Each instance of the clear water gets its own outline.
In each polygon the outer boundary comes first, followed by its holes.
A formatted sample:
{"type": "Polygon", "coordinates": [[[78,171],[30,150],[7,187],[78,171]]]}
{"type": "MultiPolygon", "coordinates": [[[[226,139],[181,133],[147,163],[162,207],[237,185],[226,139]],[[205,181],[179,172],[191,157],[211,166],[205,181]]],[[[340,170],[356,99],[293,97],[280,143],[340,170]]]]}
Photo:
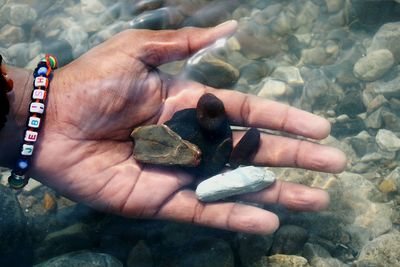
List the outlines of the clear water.
{"type": "MultiPolygon", "coordinates": [[[[187,59],[162,65],[159,70],[183,79],[193,79],[214,87],[227,88],[288,104],[312,112],[328,119],[332,125],[331,135],[320,143],[337,147],[344,151],[348,159],[347,168],[343,174],[332,174],[289,168],[272,168],[280,179],[323,188],[331,194],[331,204],[328,210],[320,212],[293,212],[279,206],[264,206],[278,214],[282,225],[289,227],[279,235],[255,235],[231,232],[175,222],[125,218],[97,211],[64,198],[62,190],[55,191],[34,181],[24,191],[1,197],[5,212],[0,217],[0,245],[4,266],[30,266],[41,263],[46,266],[280,266],[289,256],[278,259],[273,254],[295,254],[302,258],[289,259],[297,261],[286,266],[331,266],[381,266],[398,266],[400,259],[399,247],[400,175],[398,171],[400,134],[400,1],[338,0],[306,0],[294,1],[252,0],[248,1],[232,0],[211,1],[203,0],[152,0],[134,1],[88,0],[28,1],[0,0],[0,52],[9,64],[22,68],[33,69],[44,52],[57,55],[61,67],[75,60],[94,47],[127,29],[179,29],[187,26],[210,27],[233,18],[239,22],[238,31],[230,38],[219,41],[187,59]],[[68,254],[64,263],[42,262],[72,252],[79,254],[68,254]],[[368,247],[375,247],[382,240],[386,240],[375,253],[368,254],[368,247]],[[375,54],[371,63],[358,60],[375,54]],[[306,246],[302,240],[305,235],[308,239],[306,246]]],[[[9,170],[3,168],[1,182],[5,185],[9,170]]]]}

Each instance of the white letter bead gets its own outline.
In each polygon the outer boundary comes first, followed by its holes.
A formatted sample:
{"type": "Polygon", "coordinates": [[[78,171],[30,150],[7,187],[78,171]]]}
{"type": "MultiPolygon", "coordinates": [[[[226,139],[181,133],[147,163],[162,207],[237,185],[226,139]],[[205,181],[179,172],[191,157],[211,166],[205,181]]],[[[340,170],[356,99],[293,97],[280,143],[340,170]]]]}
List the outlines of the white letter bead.
{"type": "Polygon", "coordinates": [[[46,77],[42,77],[40,76],[41,77],[36,77],[35,80],[35,84],[34,82],[35,87],[46,87],[47,89],[48,83],[48,79],[46,77]]]}
{"type": "Polygon", "coordinates": [[[40,118],[34,117],[30,117],[29,119],[28,126],[34,128],[39,128],[40,122],[40,118]]]}
{"type": "Polygon", "coordinates": [[[24,140],[28,142],[35,142],[37,139],[38,133],[36,132],[27,130],[25,133],[25,137],[24,140]]]}
{"type": "Polygon", "coordinates": [[[37,99],[44,100],[46,96],[46,91],[44,90],[39,89],[35,89],[33,92],[32,97],[33,99],[37,99]]]}
{"type": "Polygon", "coordinates": [[[31,156],[33,152],[34,146],[32,145],[23,144],[22,150],[21,154],[25,156],[31,156]]]}
{"type": "Polygon", "coordinates": [[[36,103],[34,102],[30,104],[30,112],[32,113],[36,113],[43,114],[44,110],[44,104],[42,103],[36,103]]]}

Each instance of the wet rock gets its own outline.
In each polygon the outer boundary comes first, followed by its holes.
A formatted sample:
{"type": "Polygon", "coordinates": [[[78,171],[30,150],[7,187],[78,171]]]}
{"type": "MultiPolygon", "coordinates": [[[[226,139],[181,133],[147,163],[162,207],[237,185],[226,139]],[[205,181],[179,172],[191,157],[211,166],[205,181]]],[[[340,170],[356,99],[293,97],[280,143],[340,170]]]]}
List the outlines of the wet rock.
{"type": "Polygon", "coordinates": [[[370,101],[366,102],[363,101],[365,106],[367,107],[367,112],[372,112],[378,109],[383,106],[388,106],[388,100],[382,95],[378,95],[370,101]]]}
{"type": "Polygon", "coordinates": [[[234,256],[229,243],[228,243],[221,239],[211,238],[205,238],[205,239],[197,241],[191,246],[185,249],[185,253],[175,260],[171,265],[176,267],[180,266],[203,267],[234,267],[234,256]]]}
{"type": "MultiPolygon", "coordinates": [[[[266,57],[272,56],[280,52],[280,46],[279,41],[267,36],[253,34],[250,26],[249,30],[245,29],[241,29],[239,24],[239,28],[235,36],[239,43],[240,43],[241,51],[247,58],[252,59],[258,59],[266,57]]],[[[253,26],[257,25],[250,25],[253,26]]]]}
{"type": "Polygon", "coordinates": [[[154,266],[152,257],[150,249],[149,249],[144,241],[139,241],[136,245],[130,252],[128,256],[127,263],[127,267],[138,267],[136,266],[145,267],[150,267],[154,266]]]}
{"type": "Polygon", "coordinates": [[[365,122],[365,126],[368,128],[378,129],[382,127],[383,121],[382,115],[383,111],[383,108],[379,108],[367,116],[367,118],[363,121],[365,122]]]}
{"type": "Polygon", "coordinates": [[[344,97],[338,104],[336,108],[335,107],[335,111],[337,115],[346,114],[350,117],[353,117],[360,113],[362,113],[366,111],[366,109],[362,101],[361,94],[359,91],[349,91],[344,97]]]}
{"type": "Polygon", "coordinates": [[[165,123],[168,127],[179,135],[183,139],[197,145],[202,153],[200,165],[196,167],[186,167],[185,169],[194,175],[204,177],[212,176],[220,171],[227,163],[232,150],[232,134],[222,101],[213,96],[216,100],[203,102],[202,100],[211,96],[203,95],[198,102],[206,104],[204,106],[190,109],[186,109],[176,112],[170,120],[165,123]],[[203,117],[200,123],[197,119],[203,117]],[[217,128],[217,132],[212,130],[217,128]],[[205,108],[207,110],[201,110],[205,108]]]}
{"type": "Polygon", "coordinates": [[[392,132],[388,130],[384,129],[380,129],[377,134],[376,137],[376,141],[380,148],[383,150],[391,152],[392,151],[396,151],[400,150],[400,138],[399,138],[392,132]]]}
{"type": "Polygon", "coordinates": [[[1,238],[0,247],[0,266],[27,266],[31,265],[32,257],[32,252],[30,248],[31,242],[28,235],[27,220],[22,211],[14,192],[10,189],[0,184],[0,240],[1,238]]]}
{"type": "Polygon", "coordinates": [[[164,6],[164,0],[141,0],[139,1],[133,1],[132,14],[135,15],[139,14],[145,11],[148,11],[158,9],[164,6]]]}
{"type": "Polygon", "coordinates": [[[88,34],[84,29],[77,25],[72,25],[74,26],[68,27],[60,34],[59,38],[65,40],[69,43],[72,48],[72,53],[74,58],[78,58],[81,55],[89,49],[88,40],[89,35],[88,34]]]}
{"type": "Polygon", "coordinates": [[[84,15],[98,15],[105,12],[106,10],[106,8],[100,0],[81,0],[81,11],[82,11],[84,15]]]}
{"type": "Polygon", "coordinates": [[[272,245],[273,241],[273,236],[269,235],[260,235],[250,234],[238,233],[235,240],[240,261],[244,267],[254,266],[256,262],[260,261],[262,257],[268,254],[268,252],[272,245]]]}
{"type": "Polygon", "coordinates": [[[325,0],[325,2],[327,9],[328,13],[333,13],[338,12],[342,8],[345,1],[343,0],[325,0]]]}
{"type": "Polygon", "coordinates": [[[398,85],[400,82],[400,75],[398,75],[399,71],[397,70],[396,69],[393,76],[389,77],[386,79],[382,79],[372,82],[366,84],[365,93],[371,93],[373,97],[382,94],[385,98],[389,99],[398,96],[400,89],[398,85]]]}
{"type": "Polygon", "coordinates": [[[392,131],[396,132],[400,132],[400,118],[395,113],[391,112],[387,109],[383,109],[382,112],[382,118],[384,122],[385,128],[392,131]]]}
{"type": "Polygon", "coordinates": [[[45,239],[41,242],[35,250],[35,260],[38,261],[46,260],[46,259],[69,252],[78,250],[87,249],[91,248],[97,241],[91,235],[89,226],[85,224],[81,223],[77,223],[59,231],[53,232],[47,235],[45,239]]]}
{"type": "Polygon", "coordinates": [[[370,135],[366,131],[362,131],[357,135],[353,137],[349,140],[349,142],[353,148],[357,155],[357,156],[361,158],[365,155],[373,153],[378,151],[379,149],[375,141],[375,138],[370,135]]]}
{"type": "Polygon", "coordinates": [[[50,193],[45,192],[43,199],[43,206],[44,210],[45,210],[50,213],[55,212],[57,208],[57,203],[53,195],[49,194],[50,193]]]}
{"type": "Polygon", "coordinates": [[[266,260],[266,264],[264,265],[259,266],[261,267],[294,267],[292,266],[301,267],[310,267],[306,259],[300,256],[276,254],[277,255],[269,256],[266,260]]]}
{"type": "Polygon", "coordinates": [[[90,48],[101,43],[105,41],[113,36],[117,33],[122,31],[128,28],[129,26],[126,22],[122,21],[118,21],[99,31],[91,36],[90,37],[88,41],[89,41],[90,48]]]}
{"type": "Polygon", "coordinates": [[[385,22],[398,21],[399,17],[398,11],[396,7],[397,4],[393,1],[375,1],[355,0],[351,0],[351,8],[349,13],[350,20],[353,27],[363,27],[368,30],[374,30],[385,22]]]}
{"type": "MultiPolygon", "coordinates": [[[[371,44],[369,48],[368,47],[368,52],[370,52],[381,49],[387,49],[391,51],[395,59],[396,63],[400,62],[400,48],[398,44],[400,43],[400,22],[393,23],[389,23],[385,24],[378,30],[374,36],[371,44]]],[[[376,4],[381,5],[386,1],[380,1],[376,4]]],[[[378,15],[383,17],[381,13],[378,15]]]]}
{"type": "Polygon", "coordinates": [[[144,12],[138,16],[130,22],[131,28],[136,29],[150,29],[154,30],[169,29],[175,29],[179,28],[185,17],[181,14],[177,8],[169,7],[165,7],[154,10],[144,12]]]}
{"type": "Polygon", "coordinates": [[[1,9],[1,13],[0,15],[6,17],[10,24],[17,26],[20,26],[33,23],[36,19],[37,18],[37,14],[35,10],[30,5],[26,4],[18,4],[12,3],[14,4],[9,4],[5,6],[1,9]]]}
{"type": "Polygon", "coordinates": [[[240,139],[239,143],[234,147],[230,157],[229,163],[232,168],[236,168],[240,165],[245,165],[250,164],[255,154],[258,150],[260,142],[260,133],[257,128],[252,128],[246,132],[244,136],[240,139]]]}
{"type": "Polygon", "coordinates": [[[186,67],[186,71],[188,78],[192,79],[201,83],[217,88],[228,88],[235,84],[239,78],[239,71],[233,66],[228,63],[209,54],[204,55],[196,55],[191,58],[186,67]]]}
{"type": "MultiPolygon", "coordinates": [[[[257,83],[264,77],[269,73],[269,68],[266,63],[260,62],[252,62],[240,68],[240,77],[245,79],[249,84],[253,84],[257,83]]],[[[242,60],[244,59],[239,59],[242,60]]]]}
{"type": "Polygon", "coordinates": [[[275,98],[284,96],[288,94],[288,87],[286,83],[278,80],[267,78],[264,82],[259,92],[258,91],[258,96],[266,98],[275,98]]]}
{"type": "Polygon", "coordinates": [[[307,241],[309,237],[307,230],[301,227],[294,225],[282,225],[277,231],[274,236],[274,240],[272,248],[272,254],[284,254],[293,255],[298,254],[299,256],[302,252],[304,245],[307,241]]]}
{"type": "Polygon", "coordinates": [[[212,1],[208,3],[193,14],[187,18],[183,24],[186,26],[205,27],[209,27],[217,25],[229,19],[233,10],[238,6],[239,2],[238,0],[219,0],[217,1],[212,1]]]}
{"type": "Polygon", "coordinates": [[[151,125],[149,126],[144,126],[136,128],[131,134],[131,136],[134,140],[134,149],[133,154],[135,159],[141,162],[146,163],[166,165],[197,166],[200,164],[201,156],[201,152],[197,146],[183,139],[166,125],[151,125]]]}
{"type": "Polygon", "coordinates": [[[242,167],[216,175],[200,183],[197,187],[196,194],[199,199],[204,202],[209,202],[218,200],[232,196],[261,190],[272,184],[275,180],[275,174],[265,168],[248,166],[246,167],[242,167]]]}
{"type": "Polygon", "coordinates": [[[299,69],[295,67],[291,66],[283,66],[275,69],[271,76],[276,79],[279,80],[286,82],[288,85],[295,86],[300,86],[304,85],[304,82],[301,76],[299,69]]]}
{"type": "Polygon", "coordinates": [[[328,251],[326,250],[321,246],[316,244],[306,243],[304,247],[303,257],[307,259],[311,266],[316,267],[347,267],[350,266],[346,264],[337,259],[332,257],[328,251]]]}
{"type": "Polygon", "coordinates": [[[396,167],[387,177],[385,177],[379,185],[379,190],[384,193],[387,193],[396,192],[400,190],[400,167],[396,167]]]}
{"type": "Polygon", "coordinates": [[[334,137],[339,138],[346,136],[350,136],[358,134],[360,132],[365,129],[365,126],[364,121],[358,118],[354,118],[344,122],[337,122],[332,125],[332,131],[331,133],[334,137]]]}
{"type": "Polygon", "coordinates": [[[124,265],[115,258],[109,255],[101,253],[97,253],[88,251],[80,251],[78,252],[73,252],[56,257],[49,260],[33,266],[36,267],[79,267],[83,266],[88,267],[96,267],[100,266],[105,267],[121,267],[124,265]]]}
{"type": "Polygon", "coordinates": [[[322,68],[327,75],[329,77],[342,84],[346,85],[359,83],[359,80],[355,77],[353,73],[353,69],[355,62],[365,54],[365,49],[362,45],[356,44],[351,44],[349,48],[341,51],[341,55],[335,63],[330,65],[323,66],[322,68]]]}
{"type": "Polygon", "coordinates": [[[374,81],[378,79],[384,75],[389,69],[391,69],[394,63],[394,58],[392,54],[389,50],[385,49],[381,49],[379,50],[375,50],[371,52],[366,56],[359,59],[354,66],[353,70],[356,77],[364,81],[374,81]]]}
{"type": "Polygon", "coordinates": [[[23,41],[25,36],[23,31],[21,27],[10,25],[4,25],[0,30],[0,43],[6,47],[10,46],[10,45],[18,43],[23,41]]]}
{"type": "Polygon", "coordinates": [[[366,244],[366,245],[361,251],[357,261],[356,260],[355,266],[359,267],[368,266],[396,266],[400,265],[400,254],[398,253],[400,250],[400,235],[397,231],[388,233],[378,237],[366,244]]]}

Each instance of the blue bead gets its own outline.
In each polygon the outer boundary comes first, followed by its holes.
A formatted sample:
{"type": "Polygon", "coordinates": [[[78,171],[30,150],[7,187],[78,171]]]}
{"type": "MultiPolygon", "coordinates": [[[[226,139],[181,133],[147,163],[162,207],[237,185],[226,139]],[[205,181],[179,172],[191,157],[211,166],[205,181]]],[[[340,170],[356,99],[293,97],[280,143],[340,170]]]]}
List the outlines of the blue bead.
{"type": "Polygon", "coordinates": [[[25,159],[19,159],[17,162],[17,167],[22,170],[26,170],[29,166],[29,164],[27,160],[25,159]]]}
{"type": "Polygon", "coordinates": [[[41,75],[45,75],[47,73],[48,69],[45,67],[40,67],[38,70],[38,74],[41,75]]]}

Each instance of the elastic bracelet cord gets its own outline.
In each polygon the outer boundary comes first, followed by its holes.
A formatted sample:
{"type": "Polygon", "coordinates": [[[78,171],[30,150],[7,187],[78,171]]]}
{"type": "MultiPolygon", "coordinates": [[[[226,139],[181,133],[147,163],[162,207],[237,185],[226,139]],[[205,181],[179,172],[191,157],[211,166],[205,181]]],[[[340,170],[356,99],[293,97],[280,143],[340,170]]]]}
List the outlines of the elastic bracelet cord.
{"type": "Polygon", "coordinates": [[[27,128],[24,134],[23,142],[17,162],[15,167],[12,171],[8,180],[10,187],[17,189],[21,189],[28,183],[29,177],[27,176],[27,172],[30,166],[35,144],[37,140],[39,132],[41,128],[44,117],[46,100],[52,77],[52,71],[57,68],[57,61],[54,56],[46,54],[44,58],[40,60],[33,74],[34,78],[32,95],[31,96],[31,102],[29,106],[29,116],[27,122],[27,128]]]}

